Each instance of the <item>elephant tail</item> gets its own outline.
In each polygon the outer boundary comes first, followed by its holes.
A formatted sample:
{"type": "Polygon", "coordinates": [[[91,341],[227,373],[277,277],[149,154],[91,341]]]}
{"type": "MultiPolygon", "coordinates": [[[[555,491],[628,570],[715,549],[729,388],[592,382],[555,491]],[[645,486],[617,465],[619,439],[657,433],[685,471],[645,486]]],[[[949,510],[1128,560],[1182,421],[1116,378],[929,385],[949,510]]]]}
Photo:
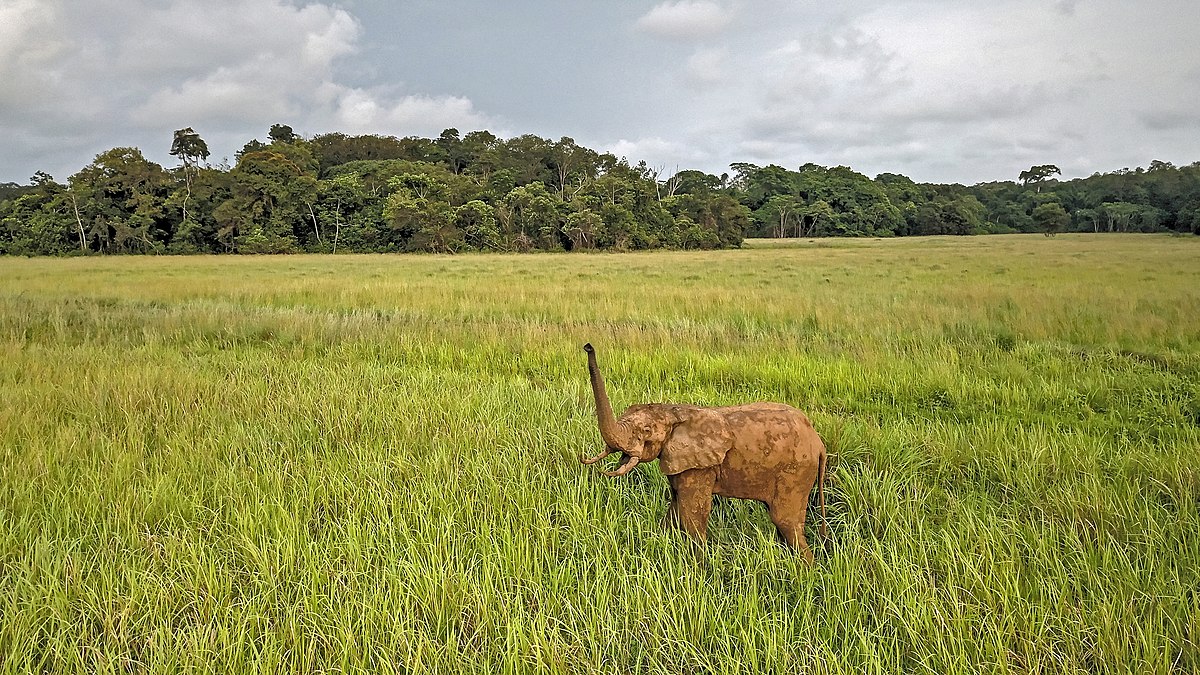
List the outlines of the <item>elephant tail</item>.
{"type": "Polygon", "coordinates": [[[827,462],[827,454],[823,448],[819,460],[818,490],[822,521],[820,534],[823,539],[828,539],[829,535],[828,526],[828,521],[825,502],[824,489],[825,478],[827,462]]]}

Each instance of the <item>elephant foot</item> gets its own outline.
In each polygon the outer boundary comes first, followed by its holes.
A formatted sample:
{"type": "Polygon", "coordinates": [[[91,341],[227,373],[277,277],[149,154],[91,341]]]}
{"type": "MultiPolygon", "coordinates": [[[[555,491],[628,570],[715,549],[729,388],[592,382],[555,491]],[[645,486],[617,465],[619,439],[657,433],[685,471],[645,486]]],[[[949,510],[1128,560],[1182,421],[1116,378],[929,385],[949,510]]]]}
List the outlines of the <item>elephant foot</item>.
{"type": "Polygon", "coordinates": [[[814,563],[814,555],[807,543],[802,543],[800,546],[794,549],[798,553],[803,557],[807,565],[811,567],[814,563]]]}

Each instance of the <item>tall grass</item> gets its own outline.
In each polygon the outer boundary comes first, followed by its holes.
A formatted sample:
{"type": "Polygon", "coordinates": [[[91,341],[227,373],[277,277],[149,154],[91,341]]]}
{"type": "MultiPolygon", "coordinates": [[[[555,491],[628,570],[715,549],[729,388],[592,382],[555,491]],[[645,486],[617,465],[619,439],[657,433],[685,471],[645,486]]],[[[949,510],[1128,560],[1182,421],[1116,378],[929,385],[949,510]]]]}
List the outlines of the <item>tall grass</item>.
{"type": "Polygon", "coordinates": [[[1196,672],[1200,655],[1200,241],[1152,236],[1058,236],[770,244],[723,252],[508,256],[0,259],[0,672],[379,672],[383,673],[802,672],[1196,672]],[[776,399],[807,409],[835,455],[828,491],[832,534],[811,569],[780,546],[761,505],[718,499],[704,553],[658,525],[666,508],[666,482],[654,465],[614,481],[576,460],[599,449],[581,344],[596,343],[616,406],[656,400],[717,404],[776,399]]]}

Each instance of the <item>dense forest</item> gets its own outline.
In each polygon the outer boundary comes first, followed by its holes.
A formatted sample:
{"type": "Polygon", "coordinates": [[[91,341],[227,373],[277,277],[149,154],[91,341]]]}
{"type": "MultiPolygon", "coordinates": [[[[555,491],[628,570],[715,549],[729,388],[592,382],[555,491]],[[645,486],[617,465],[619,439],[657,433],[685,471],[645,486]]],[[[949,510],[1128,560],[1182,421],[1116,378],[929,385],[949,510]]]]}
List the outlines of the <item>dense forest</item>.
{"type": "Polygon", "coordinates": [[[23,255],[130,253],[439,252],[734,247],[746,237],[893,236],[947,234],[1168,231],[1200,234],[1200,162],[1182,167],[1154,160],[1149,166],[1061,182],[1056,165],[1033,166],[1013,180],[966,186],[917,183],[902,175],[884,173],[872,179],[848,168],[805,164],[796,170],[736,162],[720,177],[689,169],[671,174],[583,147],[567,136],[555,142],[529,134],[505,140],[485,131],[445,130],[437,139],[330,133],[303,139],[283,124],[272,126],[266,143],[253,139],[236,154],[234,166],[209,164],[207,143],[191,128],[175,131],[170,153],[179,164],[168,169],[146,159],[139,149],[126,147],[105,151],[63,183],[39,171],[28,185],[0,184],[0,253],[23,255]]]}

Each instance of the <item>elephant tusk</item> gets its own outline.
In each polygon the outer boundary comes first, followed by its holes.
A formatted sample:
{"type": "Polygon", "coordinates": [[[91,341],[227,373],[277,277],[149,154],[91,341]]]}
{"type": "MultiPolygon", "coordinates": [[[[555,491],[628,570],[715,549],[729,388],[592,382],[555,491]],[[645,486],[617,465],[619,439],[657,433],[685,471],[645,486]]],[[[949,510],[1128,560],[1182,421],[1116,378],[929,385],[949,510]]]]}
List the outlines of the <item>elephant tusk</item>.
{"type": "Polygon", "coordinates": [[[587,466],[595,463],[613,453],[615,451],[610,447],[606,447],[602,453],[594,457],[590,458],[580,457],[580,461],[587,466]]]}
{"type": "Polygon", "coordinates": [[[629,456],[628,460],[623,463],[614,471],[605,471],[603,472],[606,476],[613,477],[623,476],[631,471],[640,461],[636,456],[629,456]]]}

